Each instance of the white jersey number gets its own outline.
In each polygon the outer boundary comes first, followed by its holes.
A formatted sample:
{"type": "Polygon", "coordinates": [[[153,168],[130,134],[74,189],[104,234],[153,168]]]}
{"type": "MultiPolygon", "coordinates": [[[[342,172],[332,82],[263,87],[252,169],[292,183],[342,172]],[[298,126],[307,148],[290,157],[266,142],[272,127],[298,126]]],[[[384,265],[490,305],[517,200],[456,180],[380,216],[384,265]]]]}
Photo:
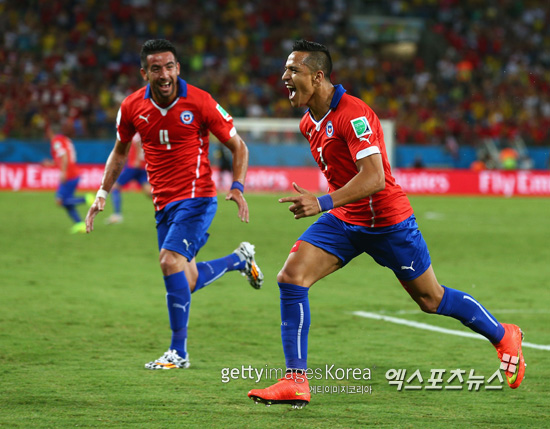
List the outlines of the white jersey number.
{"type": "Polygon", "coordinates": [[[322,151],[322,147],[318,147],[317,150],[319,153],[320,159],[325,168],[324,169],[325,172],[328,168],[328,167],[323,157],[322,151]]]}
{"type": "Polygon", "coordinates": [[[172,149],[171,148],[168,135],[168,130],[160,130],[159,135],[160,144],[166,145],[167,149],[168,150],[172,149]]]}

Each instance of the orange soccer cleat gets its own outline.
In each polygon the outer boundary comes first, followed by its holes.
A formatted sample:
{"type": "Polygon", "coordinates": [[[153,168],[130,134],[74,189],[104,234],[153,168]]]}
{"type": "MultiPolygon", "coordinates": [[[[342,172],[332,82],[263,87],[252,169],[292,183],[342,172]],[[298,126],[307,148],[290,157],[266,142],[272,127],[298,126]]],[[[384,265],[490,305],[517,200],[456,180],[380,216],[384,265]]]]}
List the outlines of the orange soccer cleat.
{"type": "Polygon", "coordinates": [[[284,378],[279,379],[277,383],[265,389],[253,389],[249,391],[248,396],[257,403],[262,403],[268,406],[275,404],[290,404],[294,408],[302,408],[310,402],[311,397],[308,380],[305,374],[297,373],[285,373],[284,378]]]}
{"type": "Polygon", "coordinates": [[[522,347],[523,333],[518,326],[511,324],[502,324],[505,330],[504,336],[500,342],[494,345],[498,353],[498,356],[501,361],[501,369],[505,371],[506,380],[512,389],[518,388],[524,378],[526,364],[525,363],[522,351],[522,347]]]}

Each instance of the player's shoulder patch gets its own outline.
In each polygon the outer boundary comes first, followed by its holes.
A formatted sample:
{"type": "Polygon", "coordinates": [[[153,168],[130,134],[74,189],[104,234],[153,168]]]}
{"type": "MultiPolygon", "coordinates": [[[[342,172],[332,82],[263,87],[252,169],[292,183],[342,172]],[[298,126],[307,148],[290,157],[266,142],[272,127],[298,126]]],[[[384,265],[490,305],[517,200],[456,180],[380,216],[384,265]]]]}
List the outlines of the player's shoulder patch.
{"type": "Polygon", "coordinates": [[[362,136],[369,135],[373,133],[370,125],[366,117],[367,116],[364,116],[353,119],[350,121],[355,133],[358,138],[362,136]]]}
{"type": "Polygon", "coordinates": [[[227,121],[233,120],[230,114],[219,104],[218,105],[217,103],[216,108],[223,118],[227,121]]]}

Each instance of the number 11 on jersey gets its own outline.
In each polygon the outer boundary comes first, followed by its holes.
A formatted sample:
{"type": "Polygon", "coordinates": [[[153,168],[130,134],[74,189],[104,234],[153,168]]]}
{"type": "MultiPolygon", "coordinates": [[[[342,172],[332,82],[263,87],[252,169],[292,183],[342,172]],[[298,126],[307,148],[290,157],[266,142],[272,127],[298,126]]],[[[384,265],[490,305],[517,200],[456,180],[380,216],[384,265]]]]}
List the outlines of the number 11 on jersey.
{"type": "Polygon", "coordinates": [[[167,150],[170,150],[171,148],[168,135],[168,130],[163,130],[161,129],[159,133],[160,144],[162,144],[167,146],[167,150]]]}

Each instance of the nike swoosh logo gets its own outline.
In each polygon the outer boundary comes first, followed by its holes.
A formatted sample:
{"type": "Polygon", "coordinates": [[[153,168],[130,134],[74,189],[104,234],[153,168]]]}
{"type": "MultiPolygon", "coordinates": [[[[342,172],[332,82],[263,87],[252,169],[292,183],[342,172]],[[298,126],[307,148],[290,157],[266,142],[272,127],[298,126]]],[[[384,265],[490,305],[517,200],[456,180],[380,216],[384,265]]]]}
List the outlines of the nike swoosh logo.
{"type": "Polygon", "coordinates": [[[509,384],[513,384],[516,380],[517,379],[518,371],[515,371],[517,372],[513,375],[515,376],[510,377],[506,376],[507,380],[509,384]]]}
{"type": "Polygon", "coordinates": [[[513,384],[516,380],[519,373],[519,366],[521,362],[521,357],[518,349],[517,355],[518,359],[516,370],[512,377],[510,377],[506,376],[507,380],[509,384],[513,384]]]}
{"type": "Polygon", "coordinates": [[[509,384],[513,384],[516,380],[519,373],[519,366],[520,362],[518,359],[518,367],[516,367],[516,370],[513,376],[509,377],[506,375],[507,380],[509,384]]]}
{"type": "Polygon", "coordinates": [[[298,396],[306,395],[308,393],[304,392],[295,392],[295,395],[298,396]]]}

